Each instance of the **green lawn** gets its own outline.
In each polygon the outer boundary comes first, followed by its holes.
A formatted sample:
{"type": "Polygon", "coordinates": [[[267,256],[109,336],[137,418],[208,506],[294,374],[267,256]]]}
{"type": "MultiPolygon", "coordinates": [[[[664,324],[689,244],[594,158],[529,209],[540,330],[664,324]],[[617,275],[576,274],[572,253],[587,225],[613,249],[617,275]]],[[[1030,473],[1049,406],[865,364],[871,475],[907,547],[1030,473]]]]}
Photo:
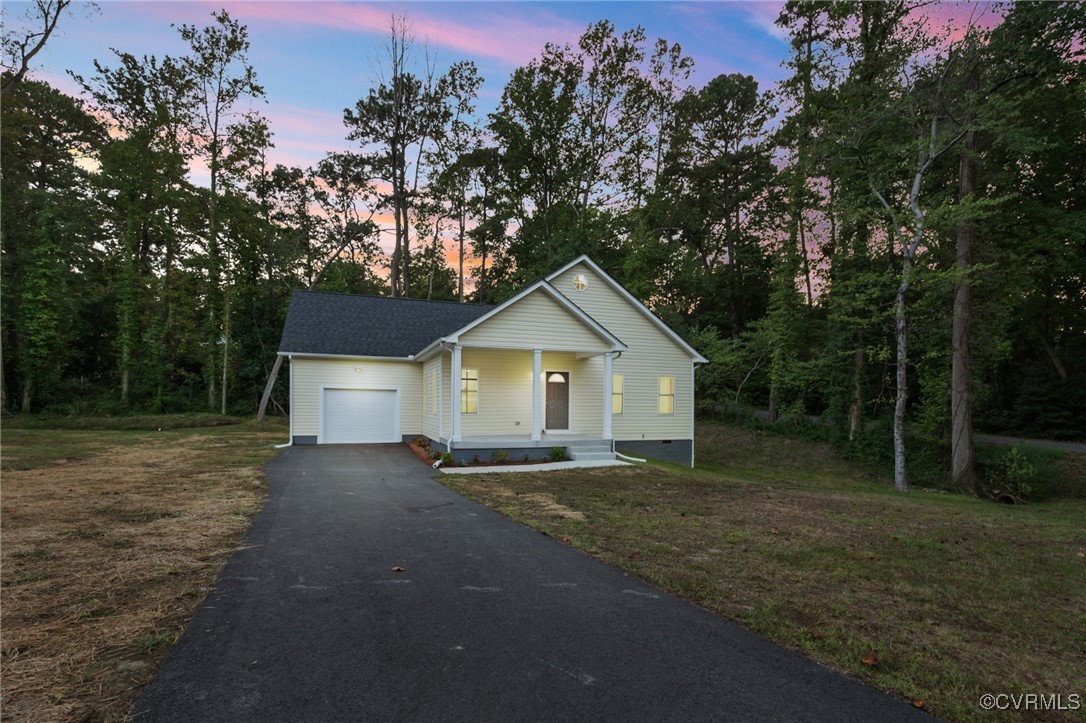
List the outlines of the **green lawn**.
{"type": "MultiPolygon", "coordinates": [[[[693,471],[662,465],[526,474],[445,476],[441,480],[450,487],[652,583],[826,663],[955,721],[989,717],[976,703],[983,693],[1078,694],[1086,702],[1086,501],[1080,499],[1012,507],[936,492],[893,493],[891,484],[841,459],[827,446],[728,427],[702,425],[698,432],[699,469],[693,471]]],[[[1045,713],[1056,721],[1080,713],[1045,713]]]]}

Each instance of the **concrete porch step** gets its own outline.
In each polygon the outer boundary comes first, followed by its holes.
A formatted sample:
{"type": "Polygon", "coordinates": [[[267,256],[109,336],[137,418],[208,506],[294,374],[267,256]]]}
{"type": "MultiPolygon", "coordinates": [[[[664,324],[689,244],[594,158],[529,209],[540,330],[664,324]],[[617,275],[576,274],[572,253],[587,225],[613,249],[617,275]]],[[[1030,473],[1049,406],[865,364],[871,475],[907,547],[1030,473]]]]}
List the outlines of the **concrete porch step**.
{"type": "Polygon", "coordinates": [[[610,444],[572,444],[566,447],[566,451],[569,455],[569,458],[575,461],[585,461],[601,459],[615,460],[615,453],[610,451],[610,444]]]}
{"type": "Polygon", "coordinates": [[[571,452],[568,457],[574,461],[593,461],[601,459],[615,459],[615,452],[571,452]]]}
{"type": "Polygon", "coordinates": [[[567,450],[570,454],[577,453],[610,453],[611,449],[610,445],[600,444],[589,444],[585,445],[577,444],[575,445],[567,445],[567,450]]]}

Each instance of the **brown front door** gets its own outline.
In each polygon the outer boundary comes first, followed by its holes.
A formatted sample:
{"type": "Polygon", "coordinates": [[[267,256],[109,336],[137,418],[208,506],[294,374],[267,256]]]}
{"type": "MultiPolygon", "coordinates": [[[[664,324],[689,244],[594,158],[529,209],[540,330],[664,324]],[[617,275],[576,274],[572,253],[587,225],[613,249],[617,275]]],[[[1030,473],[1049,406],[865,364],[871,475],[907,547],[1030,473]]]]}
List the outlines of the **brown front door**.
{"type": "Polygon", "coordinates": [[[564,430],[569,428],[569,372],[546,372],[544,376],[546,380],[546,406],[545,427],[549,430],[564,430]]]}

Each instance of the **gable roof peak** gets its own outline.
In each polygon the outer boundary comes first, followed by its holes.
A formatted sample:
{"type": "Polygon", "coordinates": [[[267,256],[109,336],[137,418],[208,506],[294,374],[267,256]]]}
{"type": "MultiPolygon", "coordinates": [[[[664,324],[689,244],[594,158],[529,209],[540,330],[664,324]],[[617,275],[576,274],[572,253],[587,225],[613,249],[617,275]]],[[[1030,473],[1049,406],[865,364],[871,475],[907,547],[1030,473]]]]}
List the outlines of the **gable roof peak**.
{"type": "Polygon", "coordinates": [[[579,264],[585,264],[598,275],[601,279],[662,331],[691,356],[696,363],[708,363],[709,360],[698,352],[677,333],[665,323],[643,303],[612,277],[597,263],[587,254],[582,254],[545,278],[548,283],[560,276],[579,264]]]}

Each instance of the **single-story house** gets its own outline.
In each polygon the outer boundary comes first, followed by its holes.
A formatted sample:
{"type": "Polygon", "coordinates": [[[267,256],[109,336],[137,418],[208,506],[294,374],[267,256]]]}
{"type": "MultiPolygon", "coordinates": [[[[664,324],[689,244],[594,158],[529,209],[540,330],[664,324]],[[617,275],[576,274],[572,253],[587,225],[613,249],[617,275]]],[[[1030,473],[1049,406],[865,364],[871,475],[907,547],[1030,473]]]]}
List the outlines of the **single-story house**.
{"type": "Polygon", "coordinates": [[[487,305],[304,291],[292,295],[279,352],[290,361],[290,432],[292,444],[389,443],[427,436],[436,450],[451,452],[456,459],[489,458],[493,450],[506,450],[510,459],[546,457],[554,446],[565,447],[574,458],[613,458],[615,452],[694,465],[694,365],[708,361],[589,258],[583,255],[500,304],[487,305]]]}

